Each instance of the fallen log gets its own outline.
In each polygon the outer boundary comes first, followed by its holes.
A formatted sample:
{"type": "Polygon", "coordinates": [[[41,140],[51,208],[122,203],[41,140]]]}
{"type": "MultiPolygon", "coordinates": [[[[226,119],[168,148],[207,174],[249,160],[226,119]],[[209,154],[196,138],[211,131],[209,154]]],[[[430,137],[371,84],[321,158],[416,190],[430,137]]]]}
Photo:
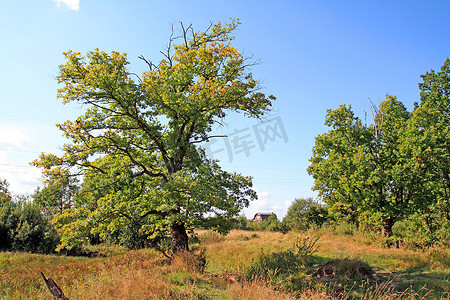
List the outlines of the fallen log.
{"type": "Polygon", "coordinates": [[[50,292],[55,299],[69,300],[64,294],[62,290],[61,289],[52,278],[46,278],[44,274],[41,271],[41,274],[50,292]]]}

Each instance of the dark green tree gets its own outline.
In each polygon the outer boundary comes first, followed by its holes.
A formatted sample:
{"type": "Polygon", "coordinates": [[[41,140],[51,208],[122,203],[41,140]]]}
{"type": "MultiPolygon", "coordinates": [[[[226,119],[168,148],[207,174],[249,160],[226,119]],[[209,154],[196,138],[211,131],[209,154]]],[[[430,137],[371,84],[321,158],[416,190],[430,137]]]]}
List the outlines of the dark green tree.
{"type": "Polygon", "coordinates": [[[393,224],[405,214],[405,209],[412,200],[406,196],[406,184],[402,175],[404,160],[399,150],[400,146],[399,138],[410,115],[402,103],[392,96],[387,95],[385,100],[373,108],[374,123],[370,125],[363,124],[359,118],[355,117],[351,107],[342,106],[336,110],[328,110],[325,124],[332,128],[328,132],[317,137],[308,171],[315,179],[314,189],[319,191],[319,196],[327,203],[329,210],[335,217],[354,222],[367,222],[370,215],[370,222],[377,226],[387,236],[391,235],[393,224]]]}
{"type": "Polygon", "coordinates": [[[407,130],[402,141],[402,150],[407,158],[407,171],[410,175],[408,179],[411,187],[411,196],[418,200],[414,202],[414,211],[419,214],[415,219],[421,218],[430,236],[434,232],[445,227],[442,222],[448,224],[450,220],[450,60],[447,59],[439,72],[432,70],[422,76],[423,82],[419,84],[420,91],[420,102],[416,106],[408,123],[407,130]]]}
{"type": "Polygon", "coordinates": [[[9,183],[5,180],[7,179],[0,179],[0,204],[2,204],[11,201],[12,198],[9,189],[9,183]]]}
{"type": "Polygon", "coordinates": [[[7,201],[0,201],[0,249],[12,251],[26,251],[36,253],[49,253],[54,251],[59,240],[56,232],[46,216],[41,213],[39,206],[32,202],[29,197],[13,195],[8,189],[9,185],[6,180],[2,180],[0,196],[3,200],[7,197],[7,201]]]}
{"type": "Polygon", "coordinates": [[[361,188],[362,178],[366,177],[368,172],[367,167],[361,168],[367,160],[372,136],[368,128],[364,126],[361,120],[355,116],[350,106],[341,105],[338,109],[334,110],[328,109],[324,124],[331,128],[329,131],[316,137],[312,156],[310,160],[311,163],[307,170],[310,175],[316,180],[313,189],[319,191],[319,197],[325,201],[331,214],[340,219],[352,222],[356,222],[358,217],[360,206],[358,202],[365,198],[366,189],[361,188]]]}
{"type": "Polygon", "coordinates": [[[374,115],[374,124],[367,128],[372,133],[371,142],[368,146],[369,151],[367,157],[367,162],[365,166],[367,170],[367,176],[362,183],[361,187],[366,189],[365,197],[362,210],[363,214],[360,217],[360,222],[365,223],[369,221],[373,227],[382,229],[382,234],[389,237],[392,233],[392,227],[396,221],[402,219],[408,212],[408,208],[414,200],[409,196],[410,192],[410,185],[404,181],[405,175],[405,157],[400,148],[400,139],[405,130],[405,126],[410,117],[410,113],[406,109],[404,105],[393,96],[387,95],[385,100],[381,102],[378,108],[373,107],[374,115]]]}

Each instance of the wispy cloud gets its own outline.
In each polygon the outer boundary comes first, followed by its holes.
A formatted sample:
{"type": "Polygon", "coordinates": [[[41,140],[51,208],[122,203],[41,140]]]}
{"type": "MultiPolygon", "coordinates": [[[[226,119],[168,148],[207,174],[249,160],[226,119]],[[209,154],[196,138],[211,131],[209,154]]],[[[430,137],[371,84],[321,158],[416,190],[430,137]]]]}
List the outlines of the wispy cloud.
{"type": "Polygon", "coordinates": [[[281,205],[273,205],[270,200],[271,194],[267,191],[258,191],[256,188],[255,191],[259,199],[251,202],[248,208],[244,209],[244,213],[246,217],[251,219],[257,213],[262,213],[260,212],[268,213],[272,212],[276,214],[280,221],[285,215],[287,210],[292,203],[290,200],[286,201],[281,205]]]}
{"type": "Polygon", "coordinates": [[[20,130],[16,128],[11,127],[2,125],[0,128],[0,148],[6,149],[9,150],[16,150],[28,145],[30,141],[31,140],[29,136],[20,130]]]}
{"type": "MultiPolygon", "coordinates": [[[[41,183],[41,178],[40,170],[20,160],[25,154],[26,158],[29,155],[34,156],[34,153],[28,153],[29,148],[32,143],[30,136],[24,128],[10,124],[0,124],[0,179],[6,179],[10,185],[10,190],[15,194],[23,194],[32,193],[36,187],[41,183]]],[[[27,161],[31,161],[31,157],[25,160],[27,161]]]]}
{"type": "Polygon", "coordinates": [[[264,199],[268,198],[270,195],[271,194],[267,191],[263,191],[261,192],[257,190],[255,190],[257,194],[258,198],[258,199],[262,199],[260,198],[264,199]]]}
{"type": "Polygon", "coordinates": [[[65,5],[71,10],[79,11],[79,0],[54,0],[55,4],[56,2],[57,7],[60,7],[62,3],[63,4],[65,5]]]}
{"type": "Polygon", "coordinates": [[[267,191],[258,191],[256,188],[255,191],[257,193],[258,199],[254,201],[250,202],[250,204],[248,208],[244,209],[244,212],[247,217],[248,218],[252,218],[256,213],[261,212],[268,212],[270,209],[270,207],[268,199],[270,197],[270,193],[267,191]]]}
{"type": "Polygon", "coordinates": [[[265,212],[265,210],[269,209],[269,204],[267,199],[259,199],[252,202],[251,201],[250,208],[251,208],[256,211],[254,212],[265,212]]]}

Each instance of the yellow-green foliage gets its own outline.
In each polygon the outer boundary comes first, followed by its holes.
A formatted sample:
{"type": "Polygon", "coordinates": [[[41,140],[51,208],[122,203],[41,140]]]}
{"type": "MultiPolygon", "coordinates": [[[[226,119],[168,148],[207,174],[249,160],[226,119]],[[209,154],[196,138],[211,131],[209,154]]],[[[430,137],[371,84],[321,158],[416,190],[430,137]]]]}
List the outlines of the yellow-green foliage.
{"type": "Polygon", "coordinates": [[[57,94],[64,104],[75,101],[87,109],[75,120],[68,120],[58,126],[68,141],[63,147],[61,156],[43,153],[31,163],[43,170],[47,185],[60,178],[83,174],[81,187],[73,198],[74,202],[70,210],[66,210],[54,220],[61,239],[60,249],[71,250],[91,240],[111,241],[133,247],[144,238],[150,238],[154,244],[167,235],[172,235],[172,250],[188,249],[187,229],[206,228],[226,232],[234,225],[230,220],[237,216],[250,201],[256,199],[256,193],[252,188],[251,177],[222,170],[217,162],[207,158],[205,150],[197,145],[212,138],[212,129],[230,112],[241,113],[247,116],[259,118],[270,112],[275,97],[261,93],[260,84],[248,69],[252,64],[250,58],[243,56],[231,43],[239,20],[232,20],[228,24],[214,23],[203,32],[193,30],[192,26],[185,27],[180,23],[181,40],[177,34],[169,38],[169,45],[158,64],[141,57],[150,67],[140,76],[129,72],[127,55],[116,51],[109,53],[96,49],[83,54],[72,51],[64,52],[66,63],[59,67],[59,73],[56,77],[60,87],[57,94]]]}

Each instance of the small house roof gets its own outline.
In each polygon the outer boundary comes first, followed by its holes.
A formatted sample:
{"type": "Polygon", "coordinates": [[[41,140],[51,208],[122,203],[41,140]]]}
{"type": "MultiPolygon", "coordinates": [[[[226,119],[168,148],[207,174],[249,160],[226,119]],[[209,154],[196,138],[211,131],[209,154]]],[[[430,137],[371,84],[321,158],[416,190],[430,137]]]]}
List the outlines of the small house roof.
{"type": "Polygon", "coordinates": [[[271,215],[275,215],[274,214],[273,212],[269,213],[256,213],[253,218],[253,220],[264,220],[268,219],[271,215]],[[259,219],[258,217],[259,215],[259,219]]]}

